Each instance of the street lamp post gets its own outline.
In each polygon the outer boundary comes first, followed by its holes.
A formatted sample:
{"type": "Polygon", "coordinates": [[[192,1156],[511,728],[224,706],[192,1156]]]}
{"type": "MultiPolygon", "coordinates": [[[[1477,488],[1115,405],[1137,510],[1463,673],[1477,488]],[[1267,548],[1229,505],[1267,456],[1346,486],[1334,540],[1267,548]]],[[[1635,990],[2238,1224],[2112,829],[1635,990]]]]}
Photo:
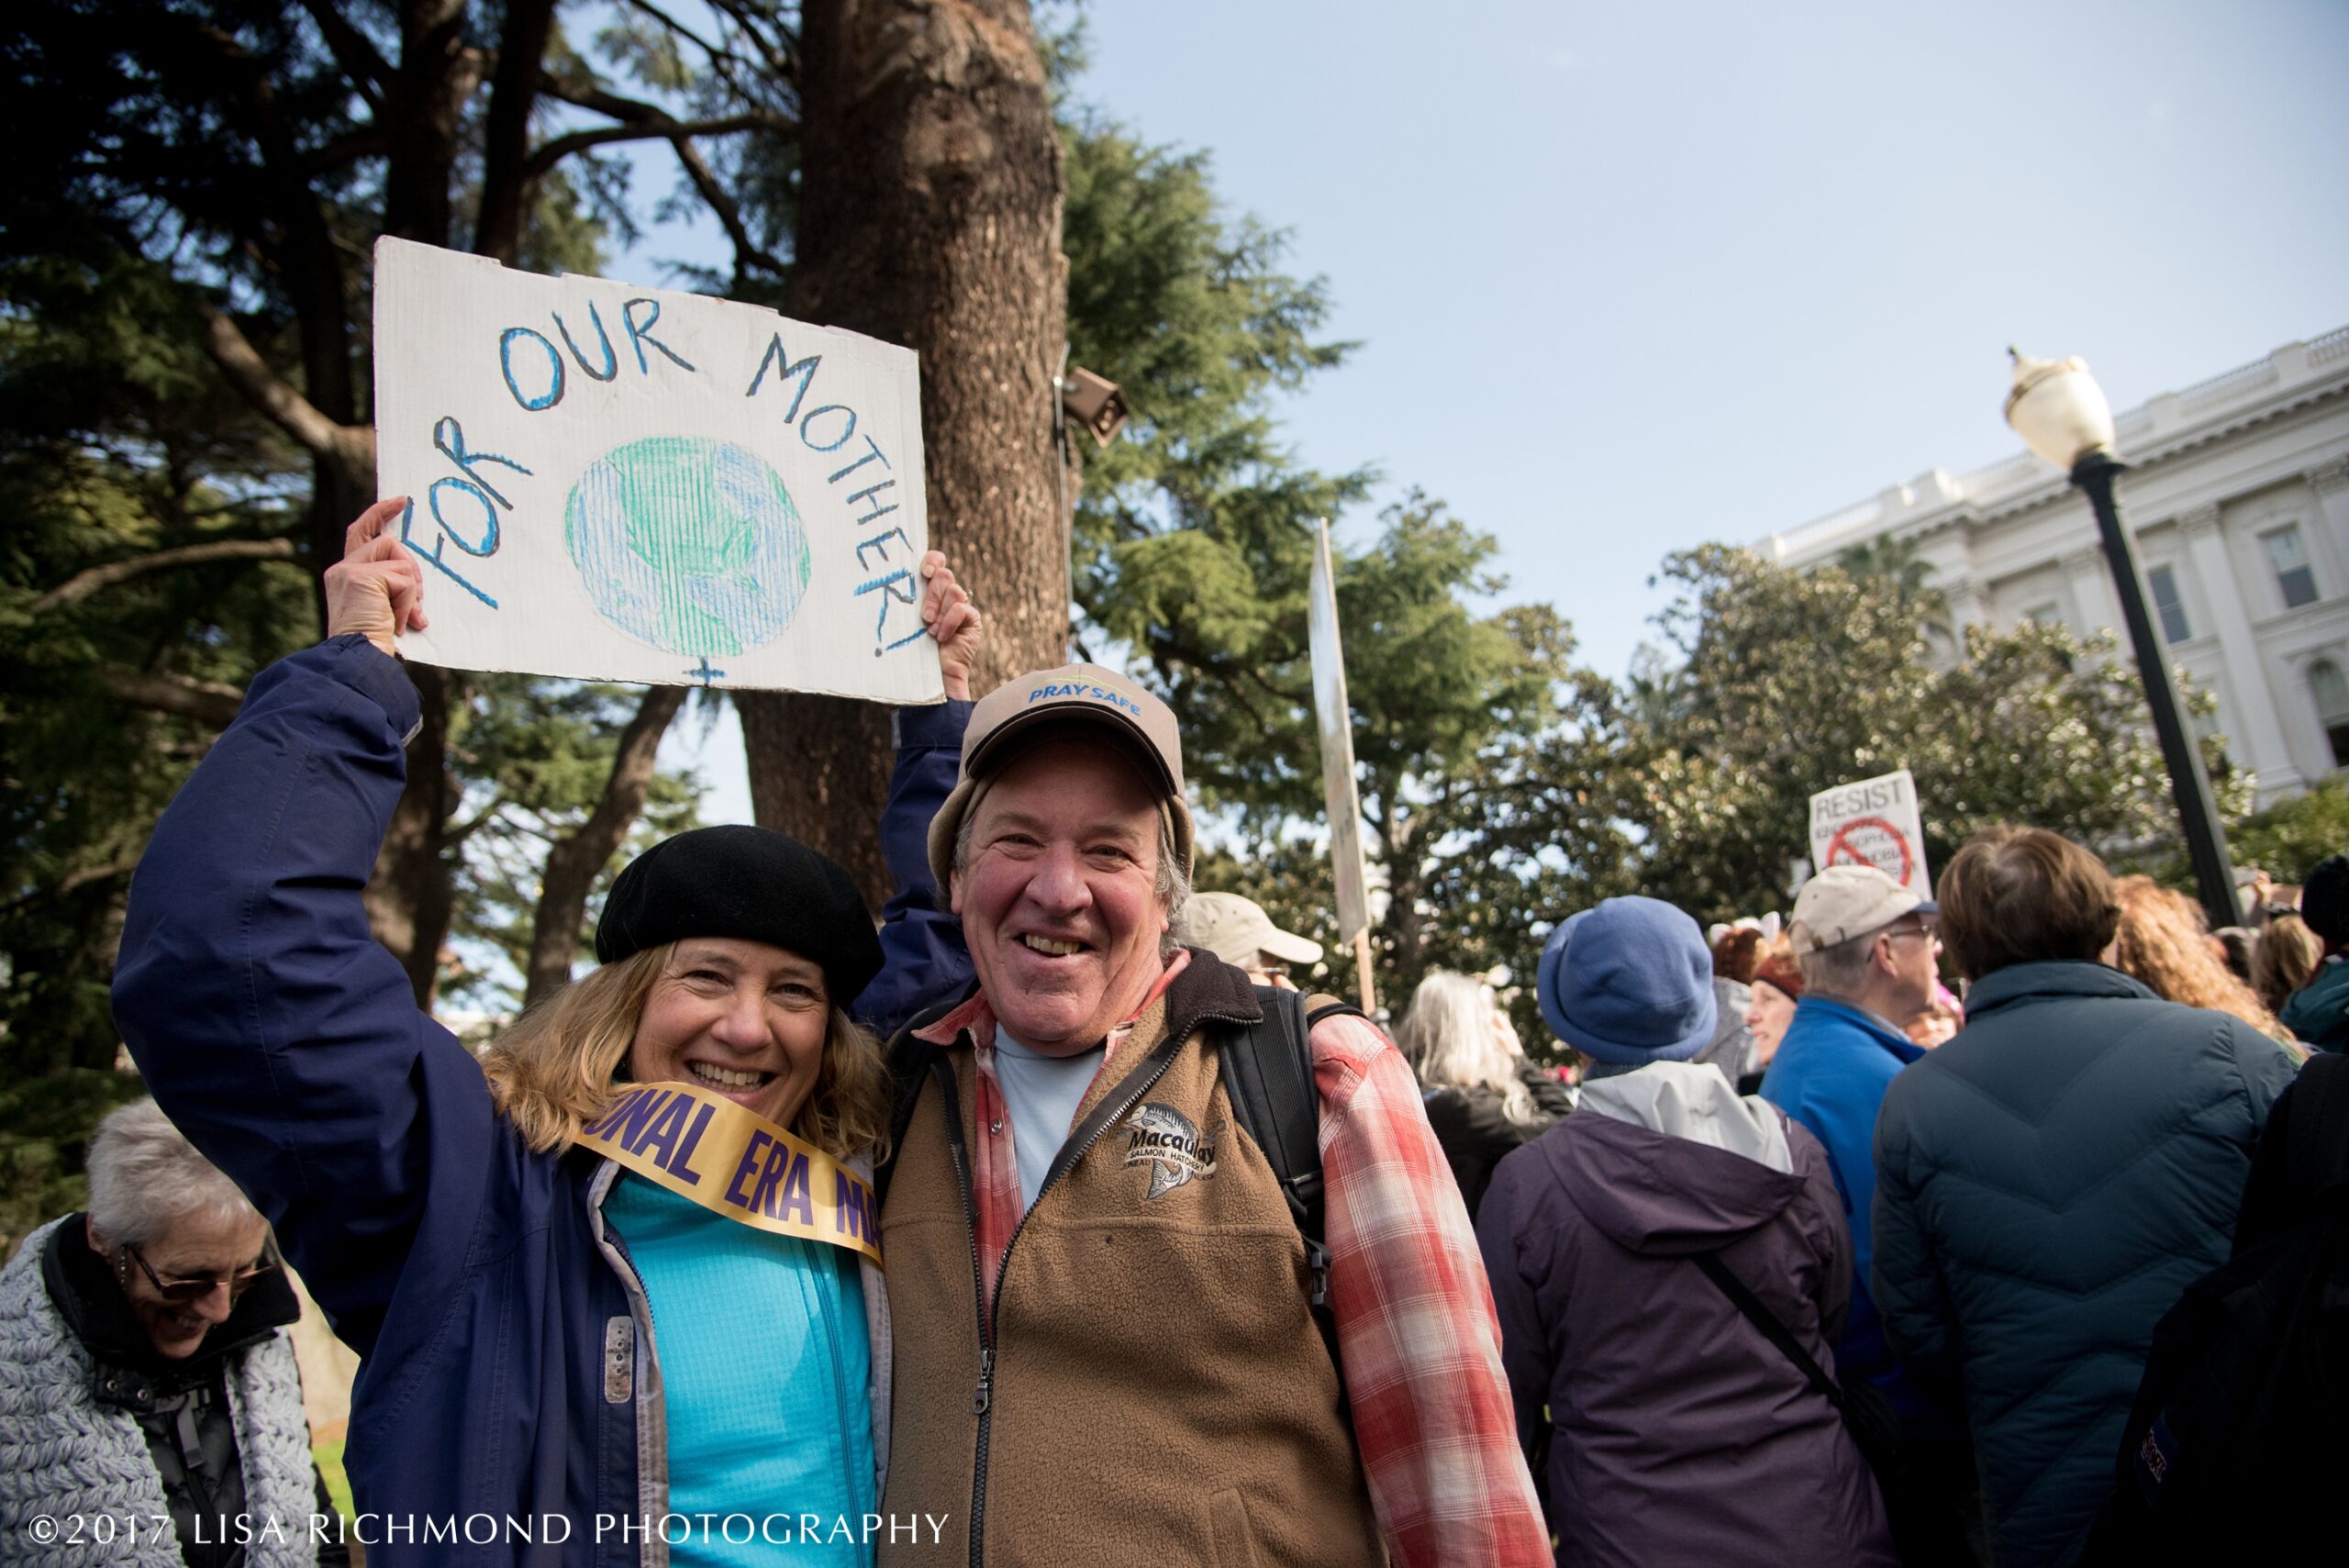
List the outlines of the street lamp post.
{"type": "Polygon", "coordinates": [[[2132,542],[2121,524],[2115,496],[2115,480],[2126,466],[2114,454],[2115,431],[2109,403],[2080,358],[2049,362],[2011,350],[2015,374],[2005,409],[2007,420],[2036,455],[2068,473],[2071,483],[2087,495],[2093,509],[2167,771],[2204,909],[2213,930],[2242,922],[2230,857],[2199,751],[2184,722],[2165,653],[2149,614],[2132,542]]]}

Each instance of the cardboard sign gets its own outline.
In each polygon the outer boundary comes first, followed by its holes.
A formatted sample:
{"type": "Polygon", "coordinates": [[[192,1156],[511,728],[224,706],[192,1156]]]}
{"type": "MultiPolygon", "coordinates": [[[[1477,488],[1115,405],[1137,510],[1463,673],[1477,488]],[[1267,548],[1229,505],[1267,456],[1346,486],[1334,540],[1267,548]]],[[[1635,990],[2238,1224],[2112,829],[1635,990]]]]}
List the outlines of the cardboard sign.
{"type": "Polygon", "coordinates": [[[429,629],[402,637],[404,655],[452,667],[590,679],[821,692],[902,704],[942,699],[936,646],[922,634],[918,562],[928,543],[916,355],[852,333],[793,322],[764,307],[579,276],[550,279],[424,245],[387,238],[377,242],[374,289],[378,479],[382,494],[410,497],[400,535],[425,567],[429,629]]]}
{"type": "Polygon", "coordinates": [[[1308,589],[1308,637],[1341,943],[1353,944],[1370,924],[1360,831],[1360,808],[1327,521],[1319,524],[1308,589]]]}
{"type": "Polygon", "coordinates": [[[1914,782],[1908,769],[1820,792],[1810,797],[1810,833],[1814,863],[1821,870],[1835,864],[1873,864],[1904,886],[1930,895],[1932,889],[1914,782]]]}

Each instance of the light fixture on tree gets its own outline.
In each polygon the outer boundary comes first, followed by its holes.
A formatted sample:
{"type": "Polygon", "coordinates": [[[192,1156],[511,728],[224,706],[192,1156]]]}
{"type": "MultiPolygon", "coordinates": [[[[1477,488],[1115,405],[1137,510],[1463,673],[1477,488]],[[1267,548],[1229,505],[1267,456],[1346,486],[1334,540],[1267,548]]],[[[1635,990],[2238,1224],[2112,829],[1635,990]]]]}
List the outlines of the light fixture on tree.
{"type": "Polygon", "coordinates": [[[1060,392],[1063,410],[1074,421],[1089,430],[1098,446],[1107,447],[1127,422],[1130,408],[1119,386],[1100,376],[1080,367],[1068,371],[1061,380],[1060,392]]]}
{"type": "Polygon", "coordinates": [[[2090,501],[2165,763],[2202,904],[2213,930],[2241,923],[2232,864],[2199,747],[2187,729],[2169,670],[2165,646],[2154,632],[2131,540],[2120,519],[2114,482],[2125,466],[2116,455],[2117,433],[2109,401],[2081,359],[2039,360],[2009,348],[2014,377],[2005,405],[2005,417],[2033,453],[2065,473],[2090,501]]]}

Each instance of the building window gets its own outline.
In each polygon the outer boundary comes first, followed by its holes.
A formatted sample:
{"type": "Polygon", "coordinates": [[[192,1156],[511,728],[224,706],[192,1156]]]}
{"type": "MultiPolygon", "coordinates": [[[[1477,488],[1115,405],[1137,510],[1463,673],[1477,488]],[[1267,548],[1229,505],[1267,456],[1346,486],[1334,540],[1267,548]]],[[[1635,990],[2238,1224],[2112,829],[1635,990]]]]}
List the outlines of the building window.
{"type": "Polygon", "coordinates": [[[2148,581],[2166,642],[2176,643],[2188,640],[2191,634],[2173,570],[2166,564],[2153,567],[2148,574],[2148,581]]]}
{"type": "Polygon", "coordinates": [[[2335,765],[2349,765],[2349,681],[2331,660],[2321,660],[2309,666],[2307,680],[2328,738],[2335,765]]]}
{"type": "Polygon", "coordinates": [[[2299,528],[2294,524],[2261,536],[2288,609],[2296,608],[2315,602],[2320,595],[2307,558],[2299,528]]]}
{"type": "Polygon", "coordinates": [[[2060,606],[2053,602],[2034,606],[2025,612],[2025,619],[2033,624],[2045,627],[2062,626],[2063,620],[2060,606]]]}

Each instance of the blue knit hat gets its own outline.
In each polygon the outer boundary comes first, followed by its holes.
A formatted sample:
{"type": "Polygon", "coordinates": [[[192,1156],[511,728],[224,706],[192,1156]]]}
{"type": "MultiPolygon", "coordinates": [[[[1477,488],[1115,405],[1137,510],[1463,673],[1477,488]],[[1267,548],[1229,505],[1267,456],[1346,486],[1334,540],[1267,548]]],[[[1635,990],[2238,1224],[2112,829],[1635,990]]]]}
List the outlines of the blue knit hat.
{"type": "Polygon", "coordinates": [[[1711,1041],[1717,1020],[1710,952],[1694,918],[1668,904],[1638,895],[1609,899],[1564,921],[1550,936],[1539,963],[1537,984],[1540,1008],[1550,1029],[1568,1045],[1603,1063],[1624,1065],[1689,1059],[1711,1041]]]}

